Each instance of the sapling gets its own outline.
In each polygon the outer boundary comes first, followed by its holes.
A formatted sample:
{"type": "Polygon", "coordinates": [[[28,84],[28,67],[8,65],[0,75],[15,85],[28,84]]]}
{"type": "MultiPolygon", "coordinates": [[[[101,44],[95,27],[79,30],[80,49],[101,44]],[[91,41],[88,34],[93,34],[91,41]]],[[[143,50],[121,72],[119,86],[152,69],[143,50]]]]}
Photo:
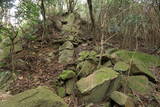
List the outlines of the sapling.
{"type": "Polygon", "coordinates": [[[17,28],[10,24],[9,26],[1,26],[0,31],[0,33],[6,37],[7,38],[9,38],[10,42],[10,51],[11,61],[12,71],[15,71],[14,60],[14,55],[15,43],[15,39],[16,39],[18,35],[18,32],[17,28]]]}

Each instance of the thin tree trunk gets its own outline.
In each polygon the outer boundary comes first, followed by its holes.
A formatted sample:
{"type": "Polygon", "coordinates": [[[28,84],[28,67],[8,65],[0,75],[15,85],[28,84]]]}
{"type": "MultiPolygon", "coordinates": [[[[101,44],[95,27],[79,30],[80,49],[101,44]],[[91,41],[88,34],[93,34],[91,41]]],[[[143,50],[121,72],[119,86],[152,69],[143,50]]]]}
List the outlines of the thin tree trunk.
{"type": "Polygon", "coordinates": [[[44,0],[41,0],[41,12],[43,19],[43,31],[42,38],[43,40],[46,30],[46,24],[45,26],[46,22],[46,12],[44,2],[44,0]]]}
{"type": "Polygon", "coordinates": [[[74,6],[74,0],[69,0],[69,11],[68,9],[69,13],[73,13],[74,8],[73,4],[74,6]]]}
{"type": "Polygon", "coordinates": [[[46,20],[46,13],[44,4],[44,0],[41,0],[41,12],[43,19],[44,23],[46,20]]]}
{"type": "Polygon", "coordinates": [[[13,73],[15,71],[14,58],[14,47],[15,49],[14,45],[14,41],[12,39],[11,44],[11,50],[10,51],[11,55],[11,59],[12,71],[13,73]]]}
{"type": "Polygon", "coordinates": [[[95,22],[93,14],[93,11],[92,0],[87,0],[89,11],[91,21],[92,25],[92,30],[96,29],[95,28],[95,22]]]}

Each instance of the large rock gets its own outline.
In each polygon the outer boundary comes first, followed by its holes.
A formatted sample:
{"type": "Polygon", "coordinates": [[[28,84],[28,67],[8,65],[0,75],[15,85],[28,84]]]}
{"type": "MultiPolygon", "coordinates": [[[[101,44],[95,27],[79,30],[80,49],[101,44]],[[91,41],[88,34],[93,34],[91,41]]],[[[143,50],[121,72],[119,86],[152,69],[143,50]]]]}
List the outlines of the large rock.
{"type": "Polygon", "coordinates": [[[46,87],[37,87],[39,88],[29,90],[22,93],[16,95],[10,98],[6,101],[0,102],[0,107],[68,107],[68,106],[60,97],[55,94],[50,90],[46,87]]]}
{"type": "Polygon", "coordinates": [[[66,94],[70,95],[73,94],[75,87],[75,79],[71,79],[67,81],[65,85],[66,87],[66,94]]]}
{"type": "Polygon", "coordinates": [[[123,50],[110,50],[106,52],[106,55],[111,58],[115,61],[117,61],[121,60],[127,63],[131,63],[131,61],[133,66],[131,68],[132,73],[137,74],[141,74],[146,75],[152,79],[156,80],[155,76],[149,69],[149,67],[153,66],[157,67],[155,66],[160,66],[160,57],[151,55],[144,53],[131,51],[123,50]]]}
{"type": "Polygon", "coordinates": [[[60,50],[59,55],[59,63],[65,64],[69,64],[67,63],[72,62],[74,53],[73,47],[74,48],[73,44],[69,41],[66,41],[63,45],[59,47],[59,52],[60,50]]]}
{"type": "Polygon", "coordinates": [[[83,51],[79,53],[79,56],[78,61],[91,60],[96,62],[98,60],[97,55],[98,54],[94,51],[83,51]]]}
{"type": "Polygon", "coordinates": [[[152,74],[154,73],[149,70],[149,66],[148,68],[146,64],[145,66],[145,62],[144,64],[141,60],[135,59],[133,59],[132,62],[131,69],[131,73],[134,74],[139,74],[143,75],[142,74],[147,76],[151,79],[154,80],[156,80],[156,78],[154,74],[152,74]]]}
{"type": "Polygon", "coordinates": [[[63,97],[61,98],[65,97],[66,94],[65,89],[66,88],[61,87],[57,87],[57,92],[58,96],[63,97]]]}
{"type": "Polygon", "coordinates": [[[96,67],[97,66],[90,61],[86,60],[87,61],[84,61],[77,65],[77,69],[79,69],[78,76],[83,77],[87,76],[92,73],[93,73],[93,72],[96,67]]]}
{"type": "Polygon", "coordinates": [[[106,92],[109,86],[110,82],[114,79],[118,77],[118,73],[113,70],[110,68],[109,68],[103,67],[105,68],[101,68],[85,78],[80,79],[77,83],[76,83],[79,90],[84,97],[81,99],[87,102],[99,102],[103,100],[106,95],[106,92]]]}
{"type": "Polygon", "coordinates": [[[59,63],[66,64],[71,63],[69,62],[73,61],[74,50],[62,50],[64,51],[60,52],[59,63]]]}
{"type": "Polygon", "coordinates": [[[115,79],[112,81],[111,82],[106,94],[107,96],[111,96],[110,95],[113,91],[117,91],[122,85],[121,82],[123,78],[123,76],[121,75],[119,76],[115,79]]]}
{"type": "Polygon", "coordinates": [[[129,89],[130,89],[135,92],[142,95],[146,95],[150,93],[152,89],[150,85],[147,77],[143,76],[131,76],[127,78],[127,82],[129,89]]]}
{"type": "Polygon", "coordinates": [[[72,78],[76,76],[76,73],[74,71],[70,70],[65,70],[60,74],[59,78],[63,80],[71,79],[72,78]]]}
{"type": "Polygon", "coordinates": [[[131,98],[128,96],[120,92],[117,91],[113,91],[115,92],[112,92],[110,98],[114,101],[121,106],[130,107],[134,107],[135,106],[131,98]]]}
{"type": "Polygon", "coordinates": [[[131,51],[123,50],[116,50],[118,51],[114,51],[113,53],[110,53],[110,55],[114,56],[120,59],[129,62],[127,61],[131,61],[132,58],[142,61],[147,67],[152,66],[159,66],[160,64],[160,57],[151,55],[144,53],[131,51]]]}
{"type": "Polygon", "coordinates": [[[64,17],[63,22],[67,23],[63,25],[62,28],[63,31],[71,33],[79,33],[80,32],[79,28],[80,30],[80,20],[81,22],[80,17],[79,15],[75,13],[72,13],[64,17]]]}

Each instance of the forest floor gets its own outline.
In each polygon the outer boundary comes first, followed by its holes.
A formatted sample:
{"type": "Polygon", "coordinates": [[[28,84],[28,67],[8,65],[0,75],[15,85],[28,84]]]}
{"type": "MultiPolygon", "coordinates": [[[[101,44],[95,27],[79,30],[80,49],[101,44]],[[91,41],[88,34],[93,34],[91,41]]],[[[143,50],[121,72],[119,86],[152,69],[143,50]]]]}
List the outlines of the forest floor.
{"type": "MultiPolygon", "coordinates": [[[[35,42],[31,44],[32,48],[33,49],[26,49],[22,51],[15,55],[15,59],[17,60],[21,59],[25,61],[25,63],[17,64],[15,66],[18,76],[17,79],[11,82],[8,92],[9,90],[13,96],[14,95],[25,91],[29,89],[35,88],[39,86],[47,86],[50,88],[54,90],[56,86],[56,82],[58,81],[58,77],[63,70],[68,67],[68,65],[60,64],[58,61],[58,57],[57,52],[58,54],[59,48],[56,46],[54,46],[54,47],[49,44],[43,44],[43,46],[39,45],[41,43],[35,42]]],[[[159,93],[160,91],[160,67],[156,68],[151,68],[151,69],[154,73],[155,74],[157,79],[158,79],[158,83],[156,85],[156,89],[159,93]]],[[[65,97],[65,100],[68,104],[73,106],[77,104],[74,103],[78,103],[76,97],[65,97]]],[[[79,53],[79,50],[90,50],[94,47],[90,45],[81,45],[75,49],[75,53],[79,53]]],[[[141,96],[141,99],[143,99],[143,103],[148,103],[151,98],[146,96],[141,96]]],[[[110,41],[110,44],[115,44],[113,45],[118,46],[120,45],[119,43],[121,42],[114,40],[110,41]]],[[[147,50],[143,47],[138,48],[141,49],[140,51],[148,53],[150,53],[150,50],[147,50]]],[[[107,47],[110,48],[110,47],[111,46],[107,47]]],[[[157,54],[158,53],[154,54],[157,55],[157,54]]],[[[76,54],[75,57],[76,59],[76,54]]]]}

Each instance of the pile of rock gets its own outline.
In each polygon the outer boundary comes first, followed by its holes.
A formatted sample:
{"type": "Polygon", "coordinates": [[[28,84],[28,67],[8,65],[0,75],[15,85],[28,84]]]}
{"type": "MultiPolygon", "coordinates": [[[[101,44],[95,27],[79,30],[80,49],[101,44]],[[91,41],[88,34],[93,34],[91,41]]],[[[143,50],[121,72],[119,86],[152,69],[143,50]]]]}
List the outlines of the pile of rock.
{"type": "MultiPolygon", "coordinates": [[[[140,100],[136,97],[139,96],[153,96],[155,95],[151,92],[155,92],[154,87],[157,80],[154,74],[149,68],[152,66],[160,66],[160,58],[156,56],[149,55],[144,53],[122,50],[108,49],[102,56],[102,61],[103,59],[101,66],[98,66],[99,60],[99,56],[101,56],[95,53],[97,52],[91,51],[84,51],[80,53],[80,57],[77,60],[77,66],[76,70],[66,70],[60,75],[60,79],[64,83],[60,86],[64,88],[64,93],[63,98],[67,95],[71,95],[72,93],[76,94],[79,99],[80,102],[87,104],[94,103],[98,103],[106,101],[112,101],[108,103],[110,103],[115,102],[112,104],[116,104],[120,106],[130,107],[134,107],[136,103],[140,100]],[[68,94],[67,90],[72,90],[71,93],[68,94]]],[[[155,99],[157,102],[159,101],[155,99]]]]}

